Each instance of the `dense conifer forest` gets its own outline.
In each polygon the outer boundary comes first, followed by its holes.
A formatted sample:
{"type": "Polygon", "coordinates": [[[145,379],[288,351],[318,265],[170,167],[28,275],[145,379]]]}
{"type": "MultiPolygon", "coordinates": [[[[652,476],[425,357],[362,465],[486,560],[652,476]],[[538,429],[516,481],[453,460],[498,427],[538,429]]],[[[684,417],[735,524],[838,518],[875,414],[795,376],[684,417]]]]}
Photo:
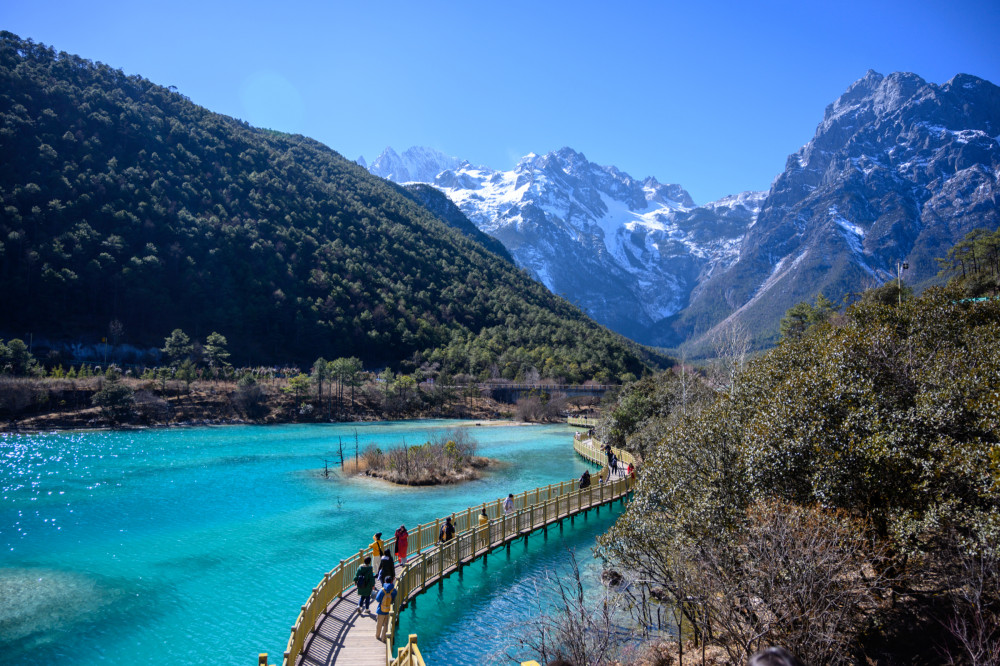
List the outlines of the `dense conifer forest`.
{"type": "Polygon", "coordinates": [[[200,339],[215,330],[228,338],[233,364],[310,363],[317,357],[359,356],[367,366],[416,367],[426,362],[439,362],[442,372],[520,378],[533,371],[574,382],[595,378],[606,381],[642,375],[650,365],[666,360],[596,325],[576,308],[476,241],[469,229],[457,230],[416,202],[409,192],[378,178],[313,139],[260,129],[200,107],[168,88],[4,32],[0,36],[0,272],[1,336],[95,343],[108,334],[109,322],[120,321],[121,341],[154,349],[177,327],[200,339]]]}

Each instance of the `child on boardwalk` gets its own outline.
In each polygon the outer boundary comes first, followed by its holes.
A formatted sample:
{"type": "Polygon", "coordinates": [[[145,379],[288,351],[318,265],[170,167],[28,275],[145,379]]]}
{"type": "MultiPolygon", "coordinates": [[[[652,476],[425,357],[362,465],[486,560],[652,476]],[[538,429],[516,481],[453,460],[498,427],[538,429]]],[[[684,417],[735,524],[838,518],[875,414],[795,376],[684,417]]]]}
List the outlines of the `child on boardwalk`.
{"type": "Polygon", "coordinates": [[[366,613],[370,610],[371,597],[375,582],[375,578],[371,563],[371,557],[364,557],[364,564],[358,568],[354,581],[359,595],[358,614],[362,614],[362,607],[366,613]]]}
{"type": "Polygon", "coordinates": [[[390,576],[385,581],[382,588],[376,596],[377,610],[376,639],[385,643],[386,638],[388,619],[393,609],[393,603],[397,593],[393,584],[394,577],[390,576]]]}

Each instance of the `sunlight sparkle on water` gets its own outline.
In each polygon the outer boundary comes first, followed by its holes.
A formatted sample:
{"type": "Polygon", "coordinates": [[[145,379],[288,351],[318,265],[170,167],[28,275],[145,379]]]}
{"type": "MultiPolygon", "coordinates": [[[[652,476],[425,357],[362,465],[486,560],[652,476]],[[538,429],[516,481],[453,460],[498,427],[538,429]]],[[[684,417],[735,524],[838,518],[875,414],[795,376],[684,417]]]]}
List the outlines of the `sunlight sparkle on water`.
{"type": "MultiPolygon", "coordinates": [[[[499,427],[473,428],[481,453],[505,463],[482,479],[455,487],[395,488],[369,479],[323,478],[318,472],[341,438],[353,454],[356,430],[360,449],[370,442],[387,447],[420,441],[431,431],[460,425],[454,421],[172,429],[164,430],[0,436],[0,490],[4,499],[0,511],[0,648],[5,659],[75,665],[101,660],[110,664],[164,664],[196,661],[209,651],[219,663],[253,664],[259,651],[280,656],[299,608],[312,588],[339,558],[369,544],[374,530],[391,532],[401,523],[411,526],[490,499],[579,476],[586,465],[571,452],[571,430],[564,426],[499,427]]],[[[509,581],[552,565],[529,557],[509,571],[499,565],[481,580],[476,594],[500,598],[509,581]]],[[[448,641],[437,640],[428,602],[417,619],[428,648],[449,655],[448,641]]],[[[449,619],[465,604],[445,599],[449,619]]],[[[476,578],[469,572],[463,590],[476,578]]]]}

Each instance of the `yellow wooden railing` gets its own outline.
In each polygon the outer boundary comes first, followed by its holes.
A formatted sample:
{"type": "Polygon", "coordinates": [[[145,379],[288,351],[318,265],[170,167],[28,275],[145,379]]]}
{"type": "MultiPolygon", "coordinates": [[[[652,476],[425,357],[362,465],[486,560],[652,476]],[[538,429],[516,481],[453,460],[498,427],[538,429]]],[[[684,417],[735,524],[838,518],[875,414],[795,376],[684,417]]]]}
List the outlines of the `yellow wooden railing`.
{"type": "MultiPolygon", "coordinates": [[[[454,518],[456,524],[456,537],[444,544],[435,544],[408,559],[408,566],[397,579],[397,595],[389,622],[386,645],[386,663],[392,666],[406,664],[399,655],[393,660],[393,636],[398,612],[409,600],[465,563],[490,550],[564,518],[625,496],[630,488],[627,478],[608,484],[594,484],[583,490],[577,489],[578,480],[554,484],[523,493],[515,499],[516,510],[509,514],[502,514],[502,499],[476,507],[471,507],[454,518]],[[484,507],[491,522],[481,527],[471,525],[484,507]]],[[[434,522],[436,536],[443,520],[434,522]]]]}
{"type": "MultiPolygon", "coordinates": [[[[386,666],[426,666],[418,648],[416,635],[412,633],[394,658],[393,647],[397,613],[415,596],[478,555],[572,515],[623,498],[632,488],[631,478],[625,478],[609,483],[595,483],[580,491],[577,479],[524,492],[514,497],[514,511],[503,513],[503,497],[450,515],[457,535],[448,542],[439,544],[437,540],[444,518],[422,524],[409,532],[408,564],[396,579],[397,593],[389,620],[386,644],[386,666]],[[485,510],[490,520],[489,525],[476,526],[480,510],[485,510]]],[[[331,602],[354,588],[354,573],[372,549],[367,548],[342,561],[326,574],[303,605],[294,625],[283,656],[283,666],[294,666],[310,633],[331,602]]],[[[574,449],[581,456],[598,464],[605,464],[605,454],[596,440],[584,440],[578,434],[574,439],[574,449]]],[[[627,464],[633,460],[630,454],[616,449],[616,455],[627,464]]],[[[394,553],[395,537],[384,541],[386,550],[394,553]]],[[[260,666],[267,666],[266,652],[260,655],[260,666]]]]}
{"type": "MultiPolygon", "coordinates": [[[[587,438],[581,433],[574,433],[574,448],[575,452],[588,460],[600,465],[607,465],[607,458],[603,443],[595,438],[587,438]]],[[[635,464],[635,459],[633,455],[626,450],[612,447],[612,451],[618,460],[625,465],[635,464]]]]}
{"type": "Polygon", "coordinates": [[[599,426],[600,420],[596,418],[584,417],[568,417],[567,420],[568,425],[579,427],[593,428],[599,426]]]}
{"type": "MultiPolygon", "coordinates": [[[[426,666],[422,656],[417,645],[417,634],[409,634],[407,642],[405,646],[399,648],[397,658],[390,661],[396,666],[426,666]]],[[[394,623],[394,618],[391,617],[389,622],[394,623]]],[[[390,623],[390,633],[393,627],[390,623]]],[[[387,647],[387,652],[392,650],[387,647]]]]}

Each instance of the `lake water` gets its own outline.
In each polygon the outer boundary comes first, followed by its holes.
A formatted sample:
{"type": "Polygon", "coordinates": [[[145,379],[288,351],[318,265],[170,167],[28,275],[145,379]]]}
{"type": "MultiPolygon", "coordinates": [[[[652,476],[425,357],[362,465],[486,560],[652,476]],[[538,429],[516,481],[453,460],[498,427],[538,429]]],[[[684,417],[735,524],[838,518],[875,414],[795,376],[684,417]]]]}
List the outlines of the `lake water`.
{"type": "MultiPolygon", "coordinates": [[[[401,522],[412,526],[483,501],[578,476],[588,466],[571,451],[571,429],[564,426],[496,426],[471,428],[482,454],[505,462],[480,480],[450,487],[398,488],[370,479],[322,478],[321,469],[341,440],[349,456],[372,441],[383,447],[424,442],[430,434],[470,423],[451,420],[363,424],[256,426],[1,436],[0,448],[0,663],[119,664],[172,664],[207,661],[223,664],[255,665],[258,652],[268,652],[278,664],[299,607],[322,577],[340,558],[369,544],[374,530],[390,535],[401,522]]],[[[400,637],[415,631],[430,663],[478,663],[500,648],[504,625],[531,586],[544,585],[545,571],[565,571],[565,545],[576,547],[582,564],[596,535],[609,527],[611,511],[557,529],[491,556],[489,566],[471,565],[403,613],[400,637]],[[479,634],[477,653],[466,638],[455,635],[456,626],[479,634]]]]}

